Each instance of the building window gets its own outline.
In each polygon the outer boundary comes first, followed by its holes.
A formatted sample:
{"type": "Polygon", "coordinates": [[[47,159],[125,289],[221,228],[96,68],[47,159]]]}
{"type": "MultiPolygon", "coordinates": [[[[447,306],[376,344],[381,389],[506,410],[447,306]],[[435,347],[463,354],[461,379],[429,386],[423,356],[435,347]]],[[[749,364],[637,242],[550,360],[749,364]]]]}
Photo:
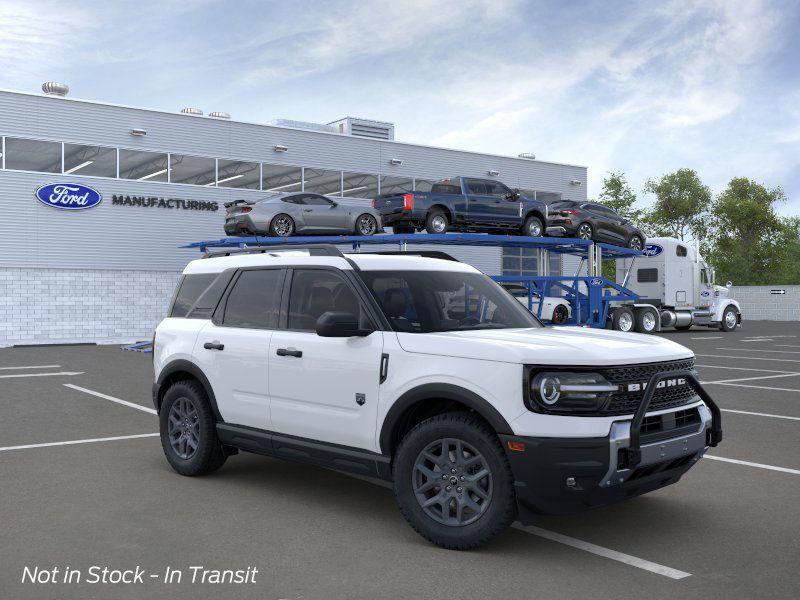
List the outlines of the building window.
{"type": "Polygon", "coordinates": [[[278,192],[298,192],[302,190],[302,170],[300,167],[266,164],[262,164],[262,187],[263,191],[278,192]]]}
{"type": "Polygon", "coordinates": [[[342,194],[344,197],[357,198],[375,198],[378,194],[378,177],[374,175],[343,172],[343,178],[344,186],[342,194]]]}
{"type": "Polygon", "coordinates": [[[527,276],[533,276],[538,274],[538,254],[537,249],[523,248],[514,248],[504,247],[502,257],[503,275],[507,275],[512,276],[516,275],[527,276]]]}
{"type": "Polygon", "coordinates": [[[117,174],[117,152],[116,148],[70,144],[66,143],[64,147],[64,174],[70,174],[116,178],[117,174]]]}
{"type": "Polygon", "coordinates": [[[216,160],[212,158],[200,157],[176,154],[170,155],[170,183],[176,183],[211,186],[215,184],[216,178],[216,160]]]}
{"type": "Polygon", "coordinates": [[[57,142],[51,142],[5,137],[5,169],[35,171],[47,173],[62,173],[62,144],[57,142]]]}
{"type": "Polygon", "coordinates": [[[328,170],[310,168],[306,167],[304,170],[304,191],[316,193],[324,195],[332,195],[341,196],[341,172],[328,170]]]}
{"type": "Polygon", "coordinates": [[[413,179],[393,176],[380,176],[380,194],[384,195],[389,194],[398,194],[413,191],[413,179]]]}
{"type": "Polygon", "coordinates": [[[228,160],[220,159],[218,162],[218,173],[217,186],[222,187],[252,189],[258,190],[260,187],[260,167],[259,163],[228,160]]]}
{"type": "Polygon", "coordinates": [[[168,155],[161,153],[130,150],[123,149],[119,151],[119,177],[125,179],[158,182],[168,182],[168,155]]]}

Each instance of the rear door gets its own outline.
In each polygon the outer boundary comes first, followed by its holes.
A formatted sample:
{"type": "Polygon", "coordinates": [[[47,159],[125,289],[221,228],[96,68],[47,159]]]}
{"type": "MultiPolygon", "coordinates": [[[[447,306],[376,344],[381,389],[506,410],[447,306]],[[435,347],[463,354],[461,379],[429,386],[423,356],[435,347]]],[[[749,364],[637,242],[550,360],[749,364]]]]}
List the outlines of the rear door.
{"type": "Polygon", "coordinates": [[[316,320],[327,311],[351,312],[360,319],[363,327],[374,326],[360,297],[351,281],[340,270],[319,268],[294,268],[287,278],[289,289],[284,298],[280,329],[272,335],[269,351],[269,380],[272,429],[280,433],[374,451],[380,366],[383,348],[383,332],[377,330],[365,337],[331,338],[318,336],[315,331],[316,320]]]}
{"type": "Polygon", "coordinates": [[[519,221],[519,203],[514,200],[510,200],[504,197],[512,192],[501,183],[489,180],[471,179],[465,179],[468,203],[468,219],[470,223],[486,226],[501,225],[507,225],[519,221]]]}
{"type": "Polygon", "coordinates": [[[270,429],[269,409],[268,366],[269,344],[278,320],[280,296],[285,270],[278,268],[243,269],[235,277],[228,292],[214,313],[214,317],[199,333],[194,352],[198,364],[211,383],[222,418],[228,423],[263,429],[270,429]]]}

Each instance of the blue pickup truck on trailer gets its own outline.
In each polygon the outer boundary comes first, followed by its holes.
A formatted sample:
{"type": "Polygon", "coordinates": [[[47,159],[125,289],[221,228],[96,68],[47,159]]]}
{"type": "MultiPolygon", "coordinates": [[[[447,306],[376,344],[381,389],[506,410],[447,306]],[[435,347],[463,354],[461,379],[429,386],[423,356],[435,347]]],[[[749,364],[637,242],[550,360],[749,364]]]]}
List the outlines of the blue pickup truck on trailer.
{"type": "Polygon", "coordinates": [[[384,226],[392,226],[394,233],[410,233],[424,229],[429,233],[440,234],[450,231],[468,232],[513,233],[534,237],[544,236],[547,219],[547,207],[544,202],[528,197],[496,180],[458,177],[437,181],[429,192],[416,192],[382,195],[373,200],[373,207],[380,211],[384,226]]]}

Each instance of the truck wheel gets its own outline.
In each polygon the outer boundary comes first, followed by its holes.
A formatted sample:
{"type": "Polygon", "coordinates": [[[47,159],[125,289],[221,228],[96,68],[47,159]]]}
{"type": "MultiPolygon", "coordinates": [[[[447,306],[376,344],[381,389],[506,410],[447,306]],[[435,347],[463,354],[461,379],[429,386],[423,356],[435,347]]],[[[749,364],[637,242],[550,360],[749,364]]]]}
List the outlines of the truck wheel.
{"type": "Polygon", "coordinates": [[[426,231],[431,234],[443,234],[447,232],[449,225],[449,221],[447,216],[441,209],[434,209],[428,213],[426,221],[426,231]]]}
{"type": "Polygon", "coordinates": [[[295,232],[295,225],[292,218],[285,214],[278,214],[271,220],[269,232],[271,236],[278,237],[289,237],[295,232]]]}
{"type": "Polygon", "coordinates": [[[175,382],[166,390],[159,412],[160,437],[164,453],[171,467],[179,474],[187,476],[206,475],[219,469],[224,463],[227,457],[217,437],[215,418],[210,408],[206,393],[198,382],[189,380],[175,382]]]}
{"type": "Polygon", "coordinates": [[[554,307],[552,319],[552,323],[557,324],[563,323],[567,320],[569,315],[567,307],[561,304],[554,307]]]}
{"type": "Polygon", "coordinates": [[[621,307],[614,311],[612,322],[612,328],[619,331],[628,332],[632,331],[635,326],[635,320],[633,311],[629,308],[621,307]]]}
{"type": "Polygon", "coordinates": [[[645,309],[641,309],[635,311],[635,331],[639,333],[648,334],[654,334],[657,328],[656,314],[651,310],[645,309]]]}
{"type": "Polygon", "coordinates": [[[525,221],[522,230],[522,235],[532,237],[541,237],[544,233],[544,227],[541,219],[535,216],[529,216],[525,221]]]}
{"type": "Polygon", "coordinates": [[[483,544],[507,528],[516,517],[516,502],[511,469],[502,447],[495,433],[483,422],[467,413],[445,413],[425,420],[412,429],[403,439],[395,455],[393,474],[395,496],[401,511],[411,527],[427,540],[443,548],[458,550],[472,549],[483,544]]]}
{"type": "Polygon", "coordinates": [[[643,241],[641,237],[637,235],[633,235],[629,240],[627,246],[631,249],[639,251],[643,250],[643,241]]]}
{"type": "Polygon", "coordinates": [[[719,329],[725,332],[732,332],[737,328],[738,324],[737,312],[732,306],[728,306],[723,313],[722,319],[719,326],[719,329]]]}

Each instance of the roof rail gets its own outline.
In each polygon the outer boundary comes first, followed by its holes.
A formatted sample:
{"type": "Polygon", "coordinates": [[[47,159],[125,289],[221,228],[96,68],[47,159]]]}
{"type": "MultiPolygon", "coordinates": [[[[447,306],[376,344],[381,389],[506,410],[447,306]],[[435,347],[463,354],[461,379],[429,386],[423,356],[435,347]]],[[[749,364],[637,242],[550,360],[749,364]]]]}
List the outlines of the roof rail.
{"type": "Polygon", "coordinates": [[[284,245],[277,245],[249,246],[241,248],[225,248],[217,250],[207,250],[202,258],[213,258],[241,254],[271,254],[275,252],[301,250],[307,250],[310,256],[326,256],[346,258],[340,250],[334,246],[329,244],[286,244],[284,245]]]}
{"type": "Polygon", "coordinates": [[[364,254],[389,255],[401,256],[405,255],[425,257],[451,261],[460,262],[458,259],[447,253],[442,251],[426,250],[406,250],[404,251],[365,251],[364,254]]]}

